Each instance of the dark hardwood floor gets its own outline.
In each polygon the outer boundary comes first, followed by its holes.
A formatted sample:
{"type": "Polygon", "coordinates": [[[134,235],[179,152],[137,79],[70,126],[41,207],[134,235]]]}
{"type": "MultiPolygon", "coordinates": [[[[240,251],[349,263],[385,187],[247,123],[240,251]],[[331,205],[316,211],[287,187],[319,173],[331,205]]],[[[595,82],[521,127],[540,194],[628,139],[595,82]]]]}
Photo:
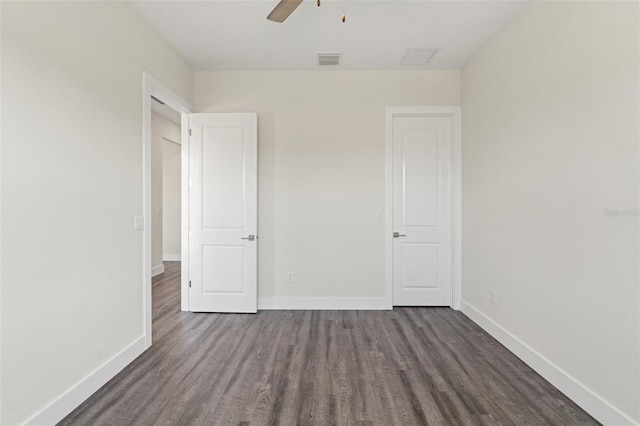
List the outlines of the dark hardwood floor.
{"type": "Polygon", "coordinates": [[[180,267],[178,262],[168,262],[166,272],[153,280],[153,346],[63,420],[62,425],[387,425],[593,425],[597,422],[462,314],[447,308],[397,308],[393,311],[261,311],[257,315],[184,313],[180,311],[179,291],[180,267]]]}

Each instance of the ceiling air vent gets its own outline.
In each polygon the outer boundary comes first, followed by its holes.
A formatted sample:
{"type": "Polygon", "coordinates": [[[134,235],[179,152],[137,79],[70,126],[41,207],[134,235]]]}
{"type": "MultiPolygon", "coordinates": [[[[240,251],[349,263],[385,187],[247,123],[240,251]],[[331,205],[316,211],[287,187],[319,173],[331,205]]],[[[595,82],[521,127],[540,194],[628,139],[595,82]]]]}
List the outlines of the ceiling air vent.
{"type": "Polygon", "coordinates": [[[426,48],[411,48],[406,50],[399,65],[408,66],[412,66],[416,67],[428,65],[440,50],[440,48],[424,47],[426,48]]]}
{"type": "Polygon", "coordinates": [[[318,63],[317,61],[318,66],[335,66],[339,65],[340,61],[341,53],[335,52],[333,53],[317,53],[318,63]]]}

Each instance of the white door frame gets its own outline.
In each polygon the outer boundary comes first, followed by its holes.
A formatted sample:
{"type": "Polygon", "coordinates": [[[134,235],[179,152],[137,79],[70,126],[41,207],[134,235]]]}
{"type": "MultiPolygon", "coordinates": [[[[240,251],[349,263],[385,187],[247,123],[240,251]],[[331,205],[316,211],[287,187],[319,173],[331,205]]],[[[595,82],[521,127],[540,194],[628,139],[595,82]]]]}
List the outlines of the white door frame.
{"type": "Polygon", "coordinates": [[[393,118],[398,117],[408,117],[425,116],[452,117],[452,142],[451,146],[452,172],[451,186],[452,194],[451,218],[452,230],[451,258],[452,260],[451,307],[456,310],[460,310],[461,290],[461,258],[462,240],[461,211],[462,193],[461,186],[462,178],[461,167],[462,163],[461,152],[461,108],[457,106],[438,107],[424,106],[410,106],[406,107],[386,107],[385,112],[386,125],[385,136],[385,296],[389,309],[393,309],[393,227],[392,166],[393,118]]]}
{"type": "Polygon", "coordinates": [[[188,310],[188,203],[188,114],[194,111],[192,106],[186,101],[147,72],[143,70],[143,194],[143,213],[145,225],[143,231],[143,330],[145,338],[145,349],[152,345],[152,300],[151,293],[152,273],[152,261],[151,257],[152,245],[152,233],[150,221],[152,217],[151,196],[151,96],[155,97],[177,112],[181,114],[181,167],[181,259],[182,263],[181,288],[181,310],[188,310]]]}

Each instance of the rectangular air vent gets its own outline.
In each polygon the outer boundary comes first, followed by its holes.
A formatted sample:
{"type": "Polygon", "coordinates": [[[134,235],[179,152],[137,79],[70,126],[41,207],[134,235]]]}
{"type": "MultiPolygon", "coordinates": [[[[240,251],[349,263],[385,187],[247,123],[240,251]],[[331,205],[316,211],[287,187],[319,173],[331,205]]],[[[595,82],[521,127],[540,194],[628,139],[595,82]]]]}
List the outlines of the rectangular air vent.
{"type": "Polygon", "coordinates": [[[426,48],[411,48],[406,50],[399,65],[408,66],[412,66],[416,67],[428,65],[439,51],[441,48],[424,47],[426,48]]]}
{"type": "Polygon", "coordinates": [[[318,66],[335,66],[339,65],[340,61],[341,53],[335,52],[330,53],[317,53],[317,62],[318,66]]]}

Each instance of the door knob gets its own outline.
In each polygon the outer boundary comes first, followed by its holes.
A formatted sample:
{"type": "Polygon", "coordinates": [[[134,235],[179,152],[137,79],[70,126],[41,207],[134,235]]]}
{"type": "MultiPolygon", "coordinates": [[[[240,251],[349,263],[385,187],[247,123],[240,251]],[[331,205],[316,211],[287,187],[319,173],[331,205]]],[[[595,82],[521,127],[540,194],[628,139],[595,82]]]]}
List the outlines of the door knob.
{"type": "Polygon", "coordinates": [[[256,237],[254,236],[256,235],[250,235],[247,237],[241,237],[241,239],[250,241],[254,241],[256,237]]]}
{"type": "Polygon", "coordinates": [[[394,238],[406,237],[406,235],[404,234],[399,234],[399,232],[394,232],[393,235],[394,238]]]}

